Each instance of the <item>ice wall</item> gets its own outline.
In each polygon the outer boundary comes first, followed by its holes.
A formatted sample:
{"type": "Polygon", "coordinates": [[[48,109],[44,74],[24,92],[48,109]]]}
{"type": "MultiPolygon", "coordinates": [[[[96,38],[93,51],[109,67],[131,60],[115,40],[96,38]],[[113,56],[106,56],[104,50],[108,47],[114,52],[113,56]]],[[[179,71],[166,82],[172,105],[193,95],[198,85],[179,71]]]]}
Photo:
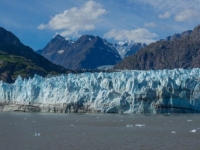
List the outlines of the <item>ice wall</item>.
{"type": "Polygon", "coordinates": [[[19,110],[23,106],[37,106],[39,110],[46,109],[45,111],[53,109],[54,113],[58,109],[62,112],[69,112],[71,108],[75,113],[80,111],[84,112],[91,111],[117,113],[147,113],[170,112],[200,112],[200,69],[193,69],[189,70],[179,69],[174,70],[146,71],[125,71],[109,73],[91,73],[71,74],[45,78],[35,75],[35,78],[22,80],[19,76],[14,84],[8,84],[0,81],[0,100],[1,106],[0,110],[4,111],[12,109],[5,106],[7,105],[12,106],[16,105],[21,107],[14,108],[19,110]]]}

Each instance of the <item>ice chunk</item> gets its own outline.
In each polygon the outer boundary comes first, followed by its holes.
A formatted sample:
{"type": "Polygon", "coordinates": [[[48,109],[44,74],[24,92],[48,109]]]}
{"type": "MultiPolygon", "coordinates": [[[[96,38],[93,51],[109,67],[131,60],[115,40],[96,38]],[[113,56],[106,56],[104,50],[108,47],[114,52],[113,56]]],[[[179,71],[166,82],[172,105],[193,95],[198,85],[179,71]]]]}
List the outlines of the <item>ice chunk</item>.
{"type": "Polygon", "coordinates": [[[135,124],[135,126],[140,127],[144,127],[146,125],[144,124],[135,124]]]}
{"type": "Polygon", "coordinates": [[[34,136],[40,136],[42,134],[38,133],[35,132],[34,136]]]}
{"type": "Polygon", "coordinates": [[[187,120],[187,122],[192,122],[194,120],[187,120]]]}
{"type": "Polygon", "coordinates": [[[177,133],[175,132],[177,131],[172,131],[173,134],[177,133]]]}
{"type": "Polygon", "coordinates": [[[133,125],[129,124],[127,124],[126,127],[133,127],[133,125]]]}
{"type": "Polygon", "coordinates": [[[198,129],[192,129],[194,130],[190,130],[190,132],[194,133],[198,132],[198,129]]]}

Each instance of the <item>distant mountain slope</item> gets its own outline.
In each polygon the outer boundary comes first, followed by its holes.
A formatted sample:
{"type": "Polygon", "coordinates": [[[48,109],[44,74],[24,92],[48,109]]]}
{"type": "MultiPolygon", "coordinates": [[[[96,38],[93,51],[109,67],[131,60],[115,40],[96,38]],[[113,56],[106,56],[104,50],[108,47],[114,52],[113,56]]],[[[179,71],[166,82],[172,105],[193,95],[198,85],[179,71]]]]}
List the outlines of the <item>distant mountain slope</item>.
{"type": "Polygon", "coordinates": [[[41,55],[42,55],[51,61],[64,67],[70,69],[83,69],[81,68],[90,69],[95,69],[101,66],[110,65],[114,65],[122,59],[116,50],[110,43],[103,39],[97,36],[87,35],[82,36],[75,42],[74,43],[70,41],[65,39],[59,35],[58,35],[48,43],[42,51],[41,55]]]}
{"type": "Polygon", "coordinates": [[[145,43],[134,43],[130,49],[125,53],[125,57],[132,55],[139,51],[141,49],[147,46],[145,43]]]}
{"type": "Polygon", "coordinates": [[[192,30],[187,30],[189,31],[185,31],[182,33],[181,34],[177,33],[172,36],[169,36],[165,39],[160,40],[162,41],[172,41],[176,39],[183,38],[189,36],[192,32],[192,30]]]}
{"type": "Polygon", "coordinates": [[[195,27],[193,31],[192,32],[188,34],[184,34],[184,36],[179,36],[179,38],[175,38],[172,40],[162,40],[151,44],[136,53],[136,54],[126,58],[121,62],[114,67],[116,69],[134,69],[141,70],[162,69],[184,68],[186,69],[191,68],[200,67],[200,25],[196,27],[195,27]]]}
{"type": "Polygon", "coordinates": [[[13,82],[19,74],[23,77],[31,77],[35,75],[33,74],[39,74],[37,75],[45,76],[48,74],[52,74],[65,73],[67,70],[60,66],[54,64],[40,55],[35,53],[30,47],[23,45],[20,41],[15,35],[1,27],[0,28],[0,80],[3,80],[7,82],[13,82]]]}
{"type": "Polygon", "coordinates": [[[63,37],[59,35],[56,35],[43,49],[36,51],[36,52],[40,54],[52,62],[56,64],[60,64],[61,57],[63,56],[64,51],[68,49],[74,42],[70,40],[67,40],[63,37]]]}
{"type": "Polygon", "coordinates": [[[124,41],[126,42],[122,42],[114,43],[113,45],[114,47],[118,52],[122,58],[123,58],[136,53],[136,52],[142,48],[146,47],[146,44],[142,43],[136,43],[132,41],[124,41]]]}
{"type": "Polygon", "coordinates": [[[130,49],[134,44],[134,42],[132,41],[126,41],[124,42],[119,42],[111,44],[113,45],[113,46],[118,52],[123,59],[125,55],[130,49]]]}

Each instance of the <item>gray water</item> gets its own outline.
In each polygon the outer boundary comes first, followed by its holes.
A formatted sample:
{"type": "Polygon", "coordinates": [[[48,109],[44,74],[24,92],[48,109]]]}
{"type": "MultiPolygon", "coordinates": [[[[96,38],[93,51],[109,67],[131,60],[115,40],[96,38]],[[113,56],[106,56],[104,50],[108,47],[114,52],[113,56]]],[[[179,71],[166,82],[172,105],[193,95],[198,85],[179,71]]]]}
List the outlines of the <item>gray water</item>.
{"type": "Polygon", "coordinates": [[[200,114],[171,114],[149,115],[141,115],[101,114],[56,114],[34,113],[0,113],[0,149],[3,150],[75,150],[73,149],[82,150],[123,150],[134,149],[149,150],[166,149],[195,150],[200,149],[200,132],[189,132],[192,130],[200,128],[200,114]],[[141,127],[135,126],[137,124],[145,124],[141,127]],[[130,127],[127,127],[128,123],[130,127]]]}

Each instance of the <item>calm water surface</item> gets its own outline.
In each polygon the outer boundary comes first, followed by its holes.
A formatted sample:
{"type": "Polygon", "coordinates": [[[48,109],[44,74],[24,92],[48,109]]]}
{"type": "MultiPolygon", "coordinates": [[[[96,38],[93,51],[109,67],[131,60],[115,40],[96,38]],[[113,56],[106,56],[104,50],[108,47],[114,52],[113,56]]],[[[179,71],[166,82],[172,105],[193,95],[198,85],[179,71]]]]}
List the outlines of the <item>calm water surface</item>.
{"type": "Polygon", "coordinates": [[[0,113],[0,148],[3,150],[76,150],[74,149],[81,150],[124,150],[133,149],[150,150],[165,149],[196,150],[200,149],[200,132],[189,132],[192,130],[200,128],[200,114],[174,114],[152,115],[131,115],[109,114],[56,114],[34,113],[0,113]],[[145,124],[145,126],[139,127],[135,124],[145,124]],[[128,123],[130,127],[127,127],[128,123]]]}

